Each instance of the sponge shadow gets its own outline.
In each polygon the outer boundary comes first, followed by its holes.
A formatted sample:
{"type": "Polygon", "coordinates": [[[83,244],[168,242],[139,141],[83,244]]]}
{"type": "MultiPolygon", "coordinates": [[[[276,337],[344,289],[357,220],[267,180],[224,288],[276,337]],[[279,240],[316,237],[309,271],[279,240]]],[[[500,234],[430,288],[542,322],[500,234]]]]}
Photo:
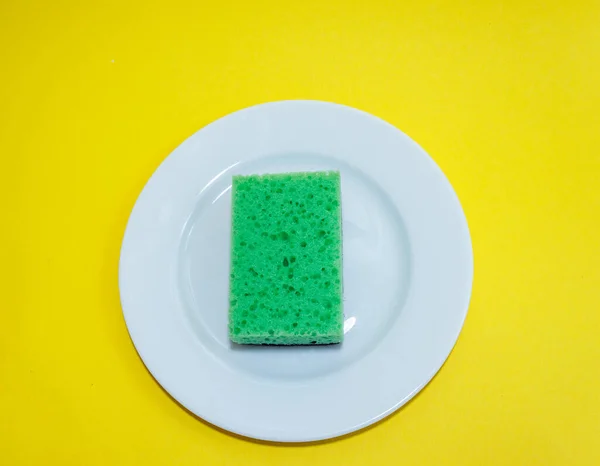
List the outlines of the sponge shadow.
{"type": "Polygon", "coordinates": [[[244,345],[231,342],[230,341],[229,348],[234,351],[243,352],[264,351],[270,348],[276,348],[280,351],[282,349],[292,351],[304,351],[308,348],[317,347],[321,350],[332,351],[338,351],[342,349],[343,343],[318,344],[302,345],[288,345],[266,344],[244,345]]]}

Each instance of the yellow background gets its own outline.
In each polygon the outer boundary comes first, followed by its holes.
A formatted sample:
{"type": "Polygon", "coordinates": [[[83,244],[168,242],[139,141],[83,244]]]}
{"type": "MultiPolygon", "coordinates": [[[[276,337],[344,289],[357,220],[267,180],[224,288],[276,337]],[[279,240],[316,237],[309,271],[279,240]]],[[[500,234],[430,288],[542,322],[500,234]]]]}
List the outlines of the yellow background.
{"type": "Polygon", "coordinates": [[[1,202],[0,463],[8,465],[42,464],[73,465],[280,465],[389,464],[432,465],[600,465],[600,2],[596,1],[313,1],[54,1],[40,2],[4,0],[0,4],[0,196],[1,202]],[[235,438],[198,421],[169,398],[145,370],[130,341],[121,314],[117,282],[119,247],[130,210],[149,175],[182,140],[213,120],[235,110],[266,101],[295,98],[328,100],[354,106],[386,119],[418,141],[445,171],[462,201],[471,229],[475,258],[475,277],[472,302],[464,330],[447,364],[429,386],[405,408],[373,428],[341,440],[306,446],[273,446],[235,438]]]}

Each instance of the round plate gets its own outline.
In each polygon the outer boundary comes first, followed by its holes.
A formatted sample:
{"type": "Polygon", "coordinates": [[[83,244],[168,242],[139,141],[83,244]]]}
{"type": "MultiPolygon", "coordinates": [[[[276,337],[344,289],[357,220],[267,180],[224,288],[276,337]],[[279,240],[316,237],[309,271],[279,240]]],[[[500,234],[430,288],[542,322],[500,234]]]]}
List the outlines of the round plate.
{"type": "Polygon", "coordinates": [[[427,384],[447,358],[463,325],[470,297],[473,272],[472,247],[465,217],[453,189],[438,167],[420,147],[395,127],[366,113],[342,105],[312,101],[283,101],[256,106],[231,114],[197,132],[174,151],[156,171],[143,190],[131,214],[122,245],[119,279],[122,306],[129,332],[142,360],[159,383],[186,408],[214,425],[244,436],[273,441],[300,442],[336,437],[367,426],[397,410],[427,384]],[[338,169],[342,179],[345,339],[343,344],[323,347],[248,347],[233,345],[227,340],[231,189],[232,175],[338,169]]]}

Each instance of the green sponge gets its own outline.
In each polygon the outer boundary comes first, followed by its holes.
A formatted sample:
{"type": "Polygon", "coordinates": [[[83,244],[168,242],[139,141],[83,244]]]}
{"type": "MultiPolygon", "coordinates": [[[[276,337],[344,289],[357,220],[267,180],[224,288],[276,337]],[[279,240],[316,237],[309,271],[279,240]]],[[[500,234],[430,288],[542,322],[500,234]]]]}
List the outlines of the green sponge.
{"type": "Polygon", "coordinates": [[[342,281],[342,229],[340,178],[339,172],[311,172],[267,175],[234,176],[232,191],[232,231],[229,330],[230,340],[240,344],[300,345],[340,343],[343,338],[342,281]]]}

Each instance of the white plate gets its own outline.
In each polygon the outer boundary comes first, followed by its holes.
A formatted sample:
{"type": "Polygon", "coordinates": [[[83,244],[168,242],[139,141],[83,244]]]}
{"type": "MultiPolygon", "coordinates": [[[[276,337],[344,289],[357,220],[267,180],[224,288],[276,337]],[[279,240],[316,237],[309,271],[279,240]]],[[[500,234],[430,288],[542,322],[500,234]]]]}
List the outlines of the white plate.
{"type": "Polygon", "coordinates": [[[232,114],[209,125],[189,138],[164,161],[144,188],[132,212],[122,245],[119,276],[122,307],[130,335],[143,361],[160,384],[185,407],[212,424],[244,436],[273,441],[298,442],[331,438],[360,429],[392,413],[419,392],[442,366],[460,333],[469,303],[473,272],[472,248],[466,220],[453,188],[429,156],[402,132],[382,120],[349,107],[316,101],[283,101],[256,106],[232,114]],[[227,325],[230,228],[230,187],[233,174],[300,171],[338,169],[342,177],[345,337],[342,345],[322,347],[237,347],[229,343],[227,325]]]}

